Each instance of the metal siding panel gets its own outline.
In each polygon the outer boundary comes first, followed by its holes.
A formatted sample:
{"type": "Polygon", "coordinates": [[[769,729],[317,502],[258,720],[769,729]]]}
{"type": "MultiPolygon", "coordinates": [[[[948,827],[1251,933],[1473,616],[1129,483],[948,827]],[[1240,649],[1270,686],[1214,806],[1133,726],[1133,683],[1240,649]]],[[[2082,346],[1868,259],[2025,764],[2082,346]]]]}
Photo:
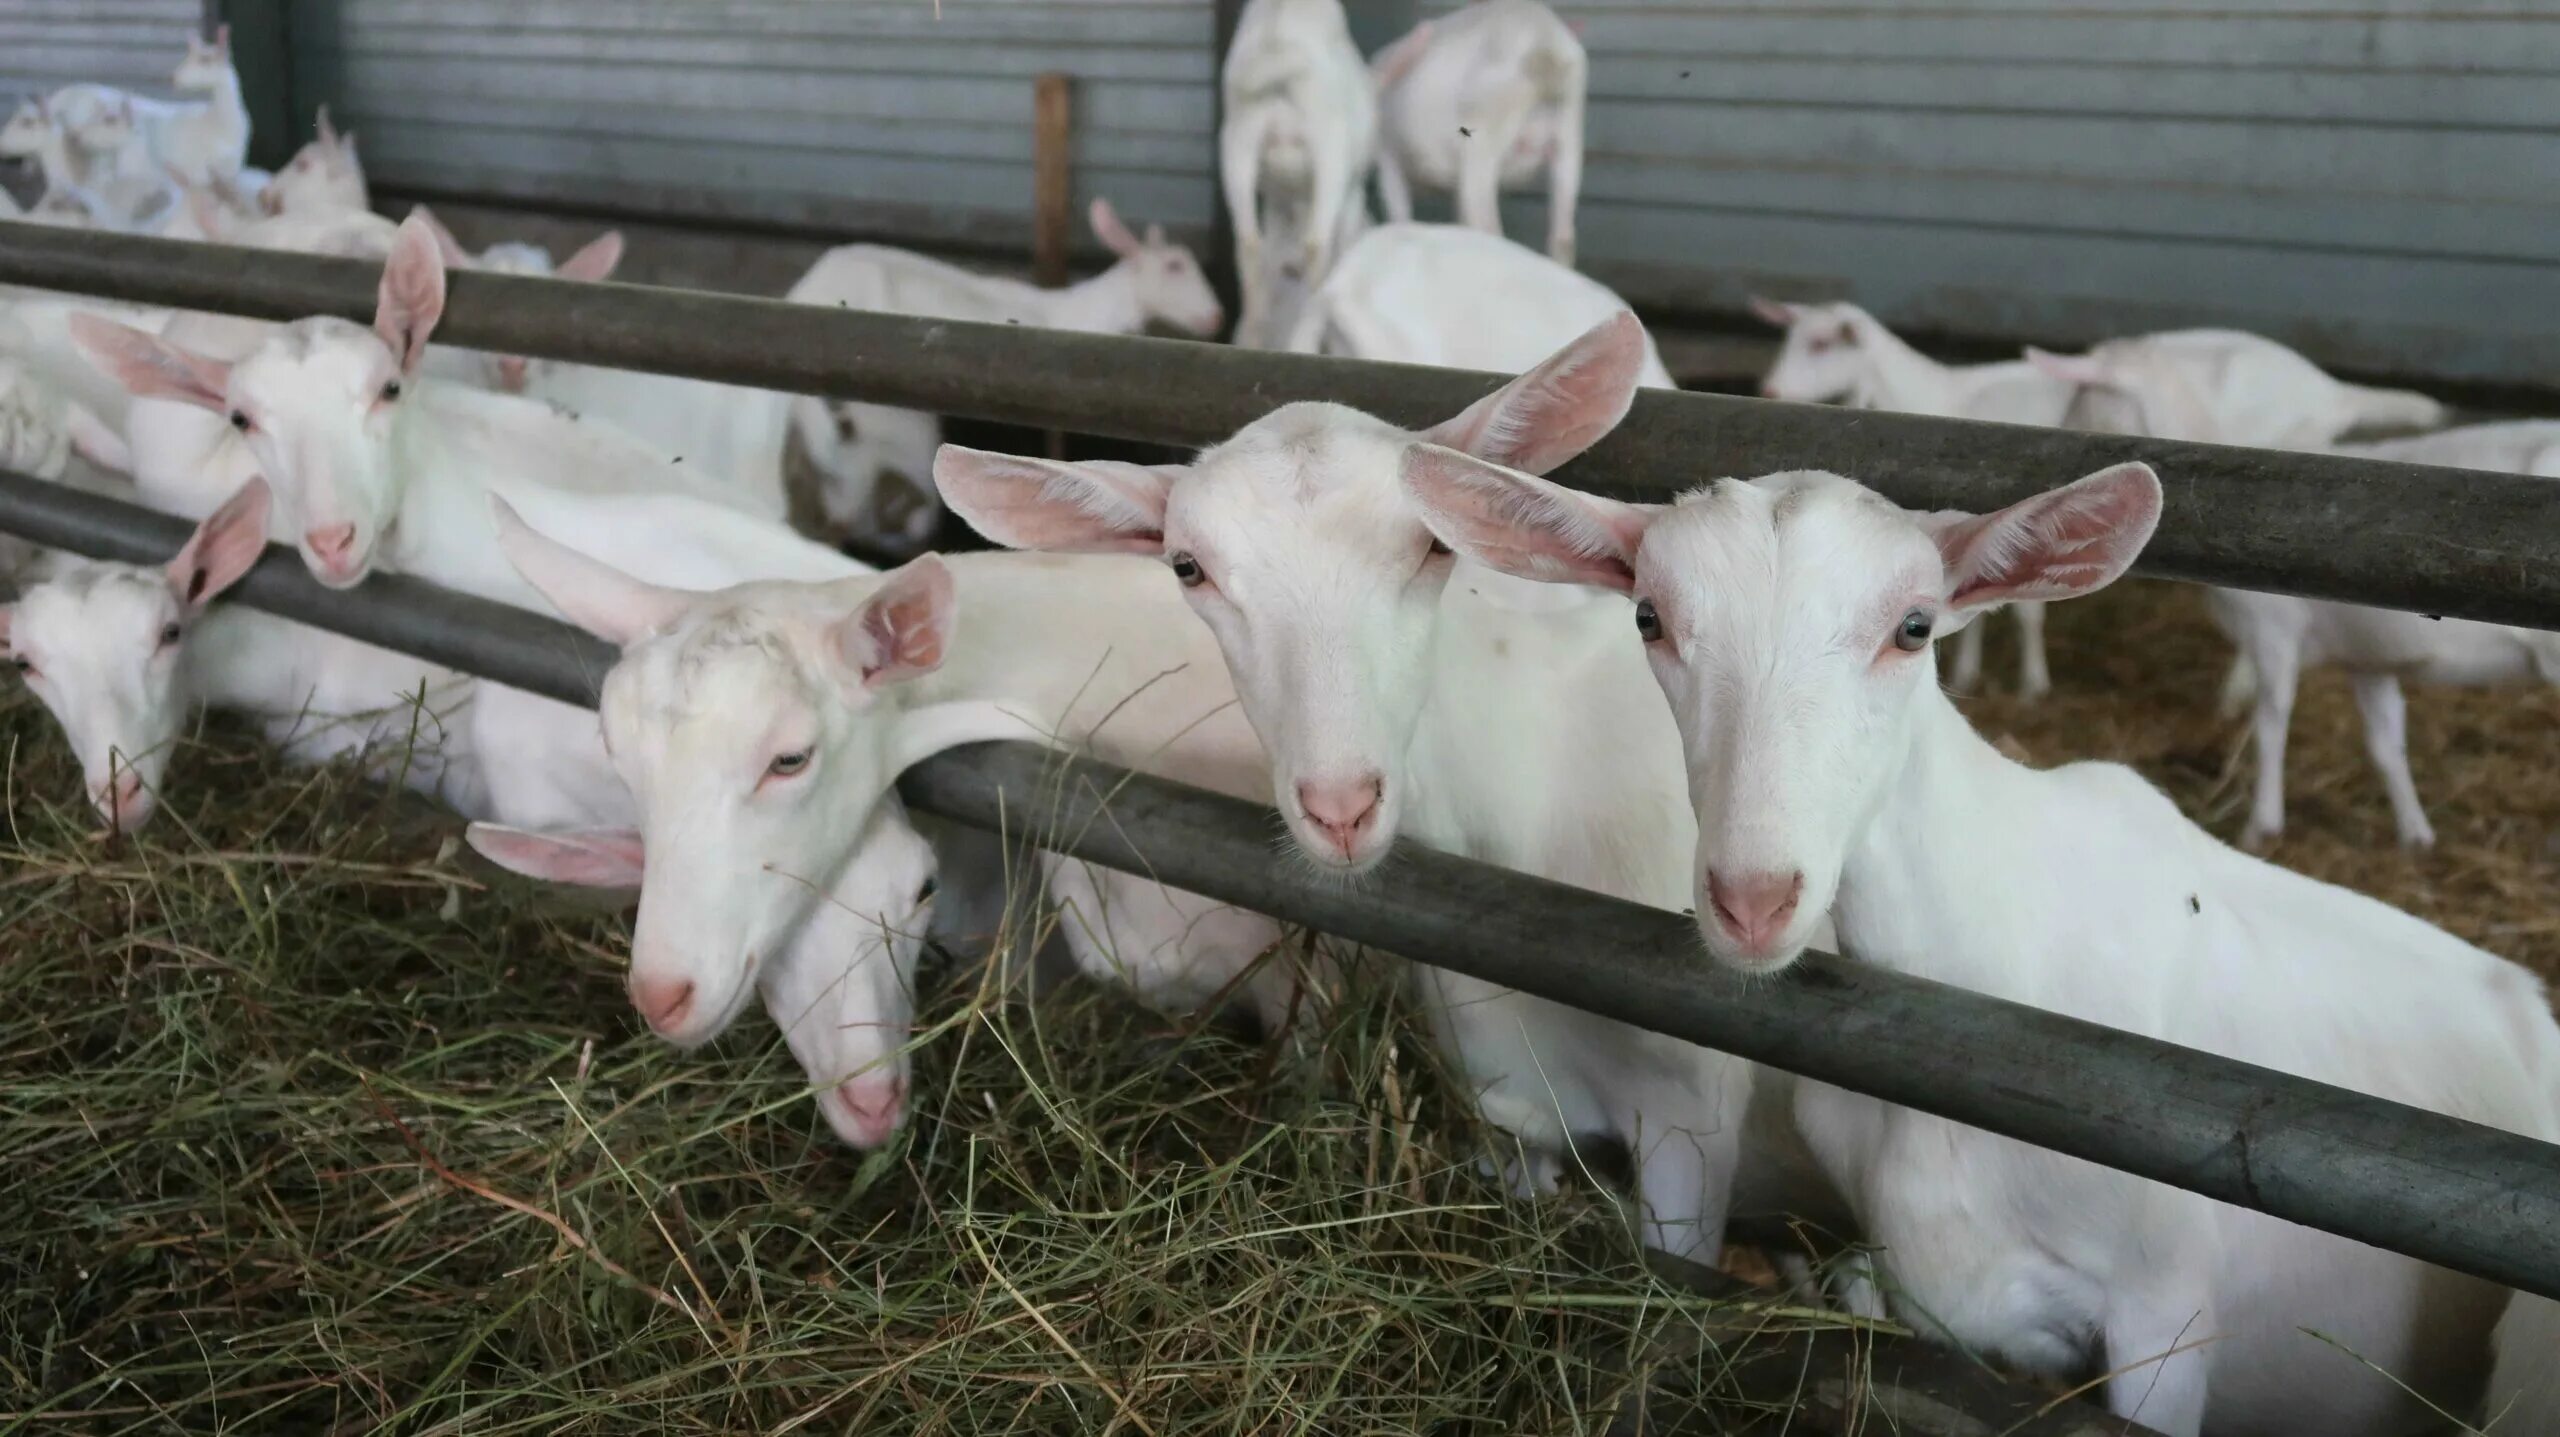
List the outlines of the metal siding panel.
{"type": "MultiPolygon", "coordinates": [[[[1915,328],[2063,342],[2172,325],[2243,323],[2353,368],[2546,383],[2560,379],[2560,346],[2539,331],[2560,292],[2560,14],[2547,0],[1928,0],[1789,3],[1778,0],[1563,0],[1591,52],[1590,148],[1579,242],[1591,268],[1656,306],[1729,312],[1749,291],[1857,297],[1891,321],[1915,328]]],[[[1505,205],[1514,236],[1543,234],[1543,198],[1533,192],[1505,205]]],[[[1425,14],[1447,14],[1455,0],[1425,0],[1425,14]]]]}
{"type": "Polygon", "coordinates": [[[382,186],[522,200],[546,198],[703,217],[819,226],[907,239],[1017,242],[1030,223],[1032,78],[1055,69],[1076,77],[1076,183],[1080,199],[1107,194],[1126,214],[1195,235],[1208,224],[1215,191],[1212,10],[1199,0],[941,0],[941,5],[793,0],[339,0],[297,40],[297,64],[344,124],[361,129],[368,168],[382,186]]]}
{"type": "Polygon", "coordinates": [[[0,99],[13,108],[18,100],[78,82],[104,83],[144,94],[170,95],[169,78],[183,54],[184,40],[202,24],[203,0],[0,0],[0,99]]]}

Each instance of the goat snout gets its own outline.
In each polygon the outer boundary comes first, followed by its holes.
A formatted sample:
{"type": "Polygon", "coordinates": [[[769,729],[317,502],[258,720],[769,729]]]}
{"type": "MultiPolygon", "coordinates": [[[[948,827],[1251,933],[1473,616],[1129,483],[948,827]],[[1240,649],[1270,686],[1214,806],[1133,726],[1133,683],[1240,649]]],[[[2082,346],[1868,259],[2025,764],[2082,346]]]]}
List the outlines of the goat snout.
{"type": "Polygon", "coordinates": [[[92,787],[93,801],[112,832],[123,833],[132,832],[148,818],[153,810],[153,799],[145,789],[140,774],[130,769],[121,769],[110,780],[92,787]]]}
{"type": "Polygon", "coordinates": [[[630,996],[635,1007],[654,1030],[663,1035],[669,1035],[681,1029],[694,1007],[696,984],[690,979],[635,975],[630,980],[630,996]]]}
{"type": "Polygon", "coordinates": [[[352,575],[355,569],[356,527],[351,521],[332,525],[308,528],[303,536],[305,546],[329,577],[342,577],[352,575]]]}
{"type": "Polygon", "coordinates": [[[1729,875],[1710,870],[1707,881],[1713,915],[1721,931],[1748,956],[1766,956],[1774,947],[1795,914],[1804,884],[1804,873],[1764,871],[1729,875]]]}
{"type": "Polygon", "coordinates": [[[897,1130],[903,1116],[908,1090],[907,1080],[900,1075],[873,1073],[851,1078],[837,1085],[834,1096],[840,1109],[840,1134],[859,1147],[870,1148],[882,1144],[897,1130]]]}
{"type": "Polygon", "coordinates": [[[1297,784],[1297,797],[1303,814],[1345,858],[1351,858],[1374,825],[1383,795],[1383,774],[1372,773],[1348,780],[1303,780],[1297,784]]]}

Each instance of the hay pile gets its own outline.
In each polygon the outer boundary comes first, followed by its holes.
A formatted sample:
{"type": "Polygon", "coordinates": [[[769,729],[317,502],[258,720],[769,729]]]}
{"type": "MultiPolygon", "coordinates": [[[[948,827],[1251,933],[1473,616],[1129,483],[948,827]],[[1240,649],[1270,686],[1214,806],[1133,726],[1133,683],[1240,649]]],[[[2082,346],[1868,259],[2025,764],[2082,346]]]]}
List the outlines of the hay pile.
{"type": "Polygon", "coordinates": [[[11,824],[0,857],[0,1430],[318,1432],[1600,1432],[1641,1397],[1652,1419],[1699,1431],[1785,1409],[1793,1365],[1740,1394],[1747,1357],[1805,1318],[1691,1296],[1649,1278],[1618,1212],[1591,1196],[1515,1205],[1473,1176],[1451,1097],[1395,1004],[1357,1004],[1305,1051],[1256,1047],[1087,994],[1026,1008],[951,978],[929,1000],[909,1140],[864,1160],[829,1137],[787,1052],[758,1018],[702,1054],[680,1055],[640,1033],[619,992],[623,920],[525,885],[484,886],[450,819],[337,774],[280,772],[243,736],[216,731],[180,754],[170,804],[140,841],[98,842],[71,763],[40,707],[13,686],[0,703],[11,824]]]}

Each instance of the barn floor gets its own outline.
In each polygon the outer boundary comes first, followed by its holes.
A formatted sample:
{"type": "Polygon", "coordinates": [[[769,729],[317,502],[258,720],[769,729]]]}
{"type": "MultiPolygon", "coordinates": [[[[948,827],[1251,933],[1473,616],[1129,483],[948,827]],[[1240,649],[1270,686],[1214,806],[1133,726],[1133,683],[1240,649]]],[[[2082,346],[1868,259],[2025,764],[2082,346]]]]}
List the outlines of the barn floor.
{"type": "MultiPolygon", "coordinates": [[[[139,841],[94,838],[70,761],[43,710],[14,686],[0,701],[10,825],[0,844],[0,1300],[0,1423],[41,1414],[86,1430],[663,1432],[784,1428],[919,1433],[1092,1430],[1232,1430],[1239,1411],[1314,1430],[1590,1431],[1643,1382],[1654,1416],[1746,1431],[1774,1409],[1751,1358],[1821,1319],[1780,1307],[1747,1315],[1648,1278],[1613,1207],[1588,1195],[1511,1205],[1474,1178],[1450,1095],[1396,1004],[1358,1004],[1304,1049],[1257,1048],[1085,993],[1020,1008],[953,977],[929,998],[912,1141],[864,1160],[824,1137],[788,1055],[758,1021],[690,1056],[640,1035],[620,994],[624,925],[586,902],[496,878],[458,847],[452,819],[334,773],[280,772],[245,735],[216,725],[180,755],[169,807],[139,841]]],[[[2560,971],[2560,922],[2549,907],[2560,799],[2544,757],[2560,694],[2413,695],[2418,777],[2444,841],[2433,855],[2398,854],[2341,684],[2323,677],[2302,702],[2286,862],[2368,889],[2548,973],[2560,971]]],[[[2137,583],[2052,614],[2057,696],[2033,709],[1996,696],[1971,703],[1981,723],[2042,763],[2095,755],[2133,761],[2220,833],[2238,825],[2237,736],[2209,713],[2225,654],[2192,590],[2137,583]]],[[[2006,625],[1994,630],[1992,674],[2006,673],[2006,625]]]]}

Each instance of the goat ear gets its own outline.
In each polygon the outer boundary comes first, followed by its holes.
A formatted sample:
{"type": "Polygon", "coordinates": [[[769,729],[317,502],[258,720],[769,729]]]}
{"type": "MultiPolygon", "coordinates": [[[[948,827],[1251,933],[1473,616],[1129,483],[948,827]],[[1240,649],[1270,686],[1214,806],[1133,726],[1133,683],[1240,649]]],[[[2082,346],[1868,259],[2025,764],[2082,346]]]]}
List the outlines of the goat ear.
{"type": "Polygon", "coordinates": [[[410,218],[423,224],[434,240],[442,263],[447,269],[470,269],[474,263],[471,254],[445,224],[425,204],[412,207],[410,218]]]}
{"type": "Polygon", "coordinates": [[[1791,327],[1802,314],[1802,306],[1754,295],[1749,298],[1749,305],[1753,313],[1763,321],[1777,328],[1784,329],[1791,327]]]}
{"type": "Polygon", "coordinates": [[[167,586],[184,611],[193,616],[250,571],[266,548],[270,493],[264,478],[252,478],[203,522],[163,571],[167,586]]]}
{"type": "Polygon", "coordinates": [[[830,627],[830,645],[837,660],[867,689],[876,689],[917,678],[940,667],[946,655],[956,617],[956,591],[949,571],[938,557],[928,554],[888,573],[852,612],[839,619],[830,627]]]}
{"type": "Polygon", "coordinates": [[[231,25],[226,22],[217,26],[213,42],[213,50],[219,55],[226,55],[230,52],[232,32],[231,25]]]}
{"type": "Polygon", "coordinates": [[[1433,22],[1425,21],[1372,57],[1370,68],[1373,87],[1381,91],[1392,87],[1401,81],[1427,52],[1434,30],[1433,22]]]}
{"type": "Polygon", "coordinates": [[[1949,606],[1962,613],[2016,601],[2048,601],[2077,597],[2104,587],[2126,572],[2156,528],[2164,500],[2160,482],[2150,466],[2137,462],[2117,465],[1988,515],[1943,517],[1930,525],[1947,570],[1949,606]]]}
{"type": "Polygon", "coordinates": [[[1445,448],[1424,444],[1408,448],[1400,464],[1403,487],[1428,528],[1453,551],[1498,571],[1541,582],[1574,583],[1626,592],[1632,591],[1636,558],[1645,531],[1665,506],[1626,503],[1576,491],[1445,448]]]}
{"type": "Polygon", "coordinates": [[[374,329],[394,355],[403,374],[416,373],[446,300],[446,275],[442,244],[437,237],[438,224],[431,216],[412,211],[397,232],[380,281],[374,329]]]}
{"type": "Polygon", "coordinates": [[[582,829],[544,833],[477,821],[467,826],[465,836],[471,847],[496,865],[523,876],[547,881],[608,888],[638,888],[644,883],[645,853],[640,833],[627,829],[582,829]]]}
{"type": "Polygon", "coordinates": [[[555,275],[560,278],[589,282],[601,282],[610,278],[624,256],[625,244],[623,235],[618,231],[609,231],[583,246],[556,267],[555,275]]]}
{"type": "Polygon", "coordinates": [[[2063,355],[2030,346],[2024,350],[2024,357],[2034,368],[2051,378],[2064,383],[2083,386],[2104,386],[2110,384],[2110,374],[2105,364],[2092,354],[2063,355]]]}
{"type": "Polygon", "coordinates": [[[504,498],[492,493],[489,506],[502,553],[522,577],[571,622],[620,648],[674,623],[699,596],[648,583],[534,530],[504,498]]]}
{"type": "Polygon", "coordinates": [[[1546,473],[1596,443],[1624,417],[1630,407],[1646,354],[1646,334],[1632,313],[1621,311],[1572,341],[1542,363],[1421,436],[1425,441],[1532,474],[1546,473]]]}
{"type": "Polygon", "coordinates": [[[333,125],[328,106],[324,103],[316,107],[316,133],[318,142],[332,148],[337,147],[340,142],[338,134],[333,125]]]}
{"type": "Polygon", "coordinates": [[[1114,461],[1063,462],[994,453],[945,444],[937,452],[932,476],[945,504],[994,542],[1009,548],[1080,552],[1161,553],[1164,518],[1171,486],[1187,469],[1183,466],[1145,466],[1114,461]]]}
{"type": "Polygon", "coordinates": [[[73,313],[66,323],[74,342],[101,372],[115,379],[136,397],[168,399],[219,412],[226,412],[231,365],[185,350],[157,336],[88,313],[73,313]]]}
{"type": "Polygon", "coordinates": [[[128,476],[132,474],[133,460],[125,438],[88,407],[75,401],[66,401],[66,420],[72,449],[83,459],[99,468],[128,476]]]}
{"type": "Polygon", "coordinates": [[[1096,197],[1089,206],[1089,222],[1098,240],[1115,255],[1125,258],[1140,252],[1141,244],[1123,222],[1107,199],[1096,197]]]}

